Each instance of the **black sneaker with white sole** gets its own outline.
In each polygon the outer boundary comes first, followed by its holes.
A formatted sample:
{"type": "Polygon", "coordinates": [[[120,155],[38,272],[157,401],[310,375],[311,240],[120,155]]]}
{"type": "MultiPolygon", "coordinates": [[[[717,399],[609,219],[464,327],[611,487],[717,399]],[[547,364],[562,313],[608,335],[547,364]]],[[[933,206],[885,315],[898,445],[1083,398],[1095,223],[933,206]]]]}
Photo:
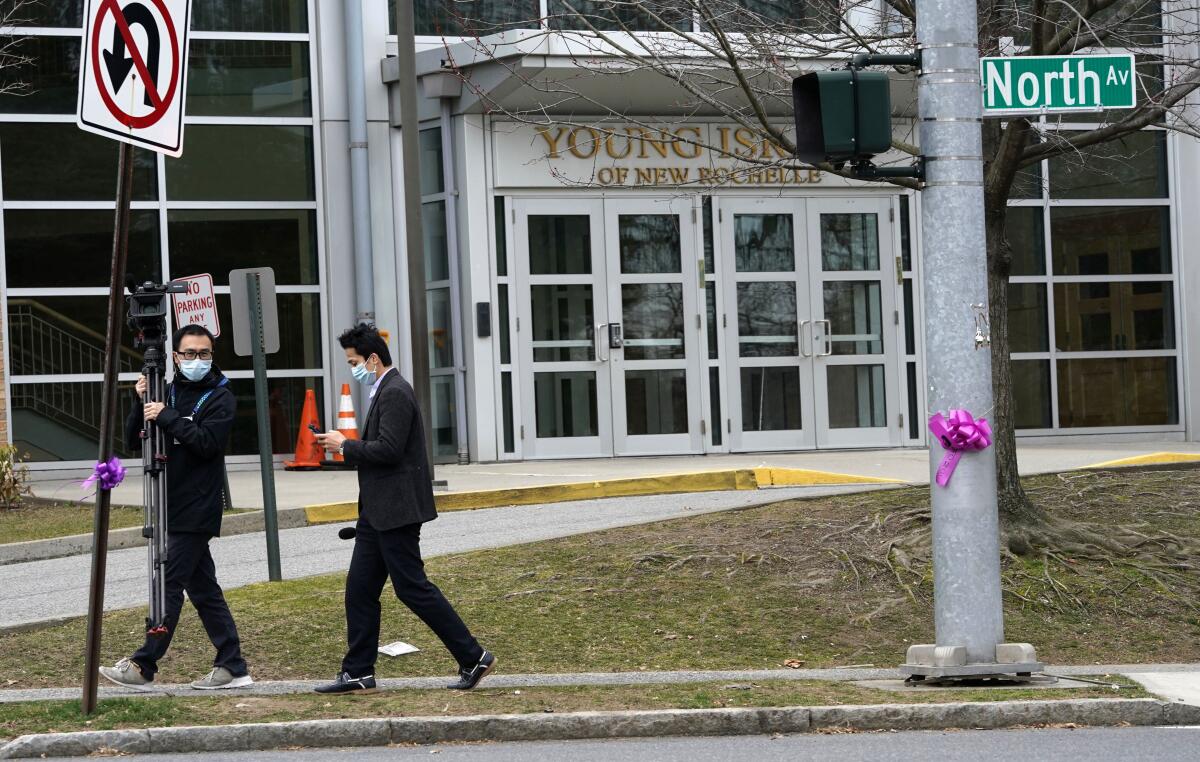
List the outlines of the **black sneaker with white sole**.
{"type": "Polygon", "coordinates": [[[315,688],[316,693],[327,694],[368,693],[375,693],[377,689],[375,679],[372,674],[361,677],[353,677],[347,672],[340,672],[336,677],[333,683],[315,688]]]}
{"type": "Polygon", "coordinates": [[[447,688],[455,690],[471,690],[494,668],[496,659],[490,652],[485,650],[479,661],[472,669],[460,669],[458,682],[447,686],[447,688]]]}

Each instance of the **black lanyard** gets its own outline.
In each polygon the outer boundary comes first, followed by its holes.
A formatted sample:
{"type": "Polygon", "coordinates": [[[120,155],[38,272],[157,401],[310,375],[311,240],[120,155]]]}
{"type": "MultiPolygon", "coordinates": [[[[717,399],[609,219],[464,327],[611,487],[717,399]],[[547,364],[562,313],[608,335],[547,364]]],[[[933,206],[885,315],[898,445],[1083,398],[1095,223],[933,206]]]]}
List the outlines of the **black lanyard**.
{"type": "MultiPolygon", "coordinates": [[[[201,407],[216,389],[214,388],[205,392],[196,403],[190,417],[193,417],[197,414],[201,407]]],[[[174,385],[172,385],[170,391],[170,407],[175,410],[176,398],[176,394],[174,385]]],[[[222,378],[216,387],[218,388],[226,385],[229,378],[222,378]]]]}

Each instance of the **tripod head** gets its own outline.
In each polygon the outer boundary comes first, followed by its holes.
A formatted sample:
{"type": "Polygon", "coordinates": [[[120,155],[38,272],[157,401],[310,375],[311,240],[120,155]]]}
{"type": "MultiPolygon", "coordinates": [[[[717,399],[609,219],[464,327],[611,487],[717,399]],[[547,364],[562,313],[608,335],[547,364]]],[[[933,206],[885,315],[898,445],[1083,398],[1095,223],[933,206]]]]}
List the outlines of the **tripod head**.
{"type": "Polygon", "coordinates": [[[181,282],[173,282],[158,284],[148,281],[139,285],[129,284],[127,301],[129,309],[128,316],[128,323],[133,333],[135,348],[145,351],[148,364],[153,354],[158,362],[162,362],[167,338],[166,316],[167,312],[167,294],[186,293],[188,284],[181,282]]]}

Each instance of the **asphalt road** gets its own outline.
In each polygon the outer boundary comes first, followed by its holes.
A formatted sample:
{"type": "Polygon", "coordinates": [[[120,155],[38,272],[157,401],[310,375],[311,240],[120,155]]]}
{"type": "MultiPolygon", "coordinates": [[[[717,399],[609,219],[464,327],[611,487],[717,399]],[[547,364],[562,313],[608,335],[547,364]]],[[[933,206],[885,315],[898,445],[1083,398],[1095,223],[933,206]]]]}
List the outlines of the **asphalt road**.
{"type": "MultiPolygon", "coordinates": [[[[423,529],[423,552],[426,557],[511,545],[672,518],[769,503],[785,499],[863,491],[863,484],[840,487],[817,487],[618,498],[444,513],[423,529]]],[[[2,566],[0,572],[0,628],[83,615],[87,613],[90,555],[86,555],[2,566]]],[[[286,579],[346,570],[353,543],[337,540],[338,524],[280,531],[281,570],[286,579]]],[[[228,589],[267,580],[265,537],[262,532],[215,539],[211,545],[221,585],[228,589]]],[[[111,552],[108,557],[105,596],[106,611],[147,604],[146,550],[137,548],[111,552]]]]}
{"type": "Polygon", "coordinates": [[[631,739],[591,741],[445,745],[352,749],[138,756],[138,761],[213,762],[230,759],[247,762],[355,762],[385,758],[391,760],[429,760],[432,753],[443,762],[455,760],[501,762],[640,760],[659,762],[799,762],[805,760],[837,760],[841,762],[911,762],[918,759],[965,760],[972,762],[1029,762],[1075,759],[1091,762],[1127,762],[1131,760],[1155,760],[1159,762],[1193,762],[1200,740],[1200,727],[1167,727],[1159,728],[1109,728],[974,731],[936,731],[798,735],[775,737],[758,736],[631,739]]]}

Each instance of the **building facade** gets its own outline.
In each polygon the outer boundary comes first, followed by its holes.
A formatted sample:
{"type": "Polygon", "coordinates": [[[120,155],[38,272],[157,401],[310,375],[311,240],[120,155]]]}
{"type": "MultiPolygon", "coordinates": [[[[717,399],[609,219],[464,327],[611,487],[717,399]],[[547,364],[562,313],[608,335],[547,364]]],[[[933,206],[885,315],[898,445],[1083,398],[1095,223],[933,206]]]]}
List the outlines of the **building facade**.
{"type": "MultiPolygon", "coordinates": [[[[624,116],[555,107],[529,79],[563,77],[584,64],[547,34],[483,60],[436,2],[417,2],[421,180],[434,453],[444,462],[925,445],[919,193],[819,172],[753,165],[781,158],[751,132],[715,114],[672,114],[670,94],[648,76],[589,78],[587,98],[620,101],[624,116]],[[540,108],[539,120],[513,117],[540,108]]],[[[178,160],[137,152],[129,270],[141,281],[212,273],[222,325],[229,325],[228,270],[266,265],[277,272],[283,347],[268,363],[273,452],[293,449],[305,391],[315,391],[321,411],[335,410],[341,384],[350,380],[335,338],[356,316],[344,7],[338,0],[194,0],[184,155],[178,160]]],[[[1010,316],[1017,420],[1022,437],[1200,439],[1200,321],[1186,294],[1200,292],[1199,145],[1194,138],[1153,128],[1029,170],[1009,203],[1009,234],[1014,253],[1010,316]]],[[[33,93],[0,96],[0,312],[3,316],[0,431],[40,468],[76,468],[94,459],[99,415],[102,346],[117,146],[74,127],[82,2],[36,5],[18,30],[31,63],[13,70],[33,93]]],[[[410,367],[397,71],[389,2],[364,0],[362,68],[366,79],[368,177],[375,320],[390,333],[402,369],[410,367]]],[[[250,363],[219,340],[218,359],[241,402],[230,456],[250,462],[257,450],[250,363]]],[[[132,387],[141,359],[129,348],[121,356],[122,385],[132,387]]],[[[1079,115],[1047,129],[1087,128],[1079,115]]],[[[897,112],[896,130],[912,130],[912,120],[897,112]]],[[[472,3],[513,12],[514,3],[472,3]]]]}

